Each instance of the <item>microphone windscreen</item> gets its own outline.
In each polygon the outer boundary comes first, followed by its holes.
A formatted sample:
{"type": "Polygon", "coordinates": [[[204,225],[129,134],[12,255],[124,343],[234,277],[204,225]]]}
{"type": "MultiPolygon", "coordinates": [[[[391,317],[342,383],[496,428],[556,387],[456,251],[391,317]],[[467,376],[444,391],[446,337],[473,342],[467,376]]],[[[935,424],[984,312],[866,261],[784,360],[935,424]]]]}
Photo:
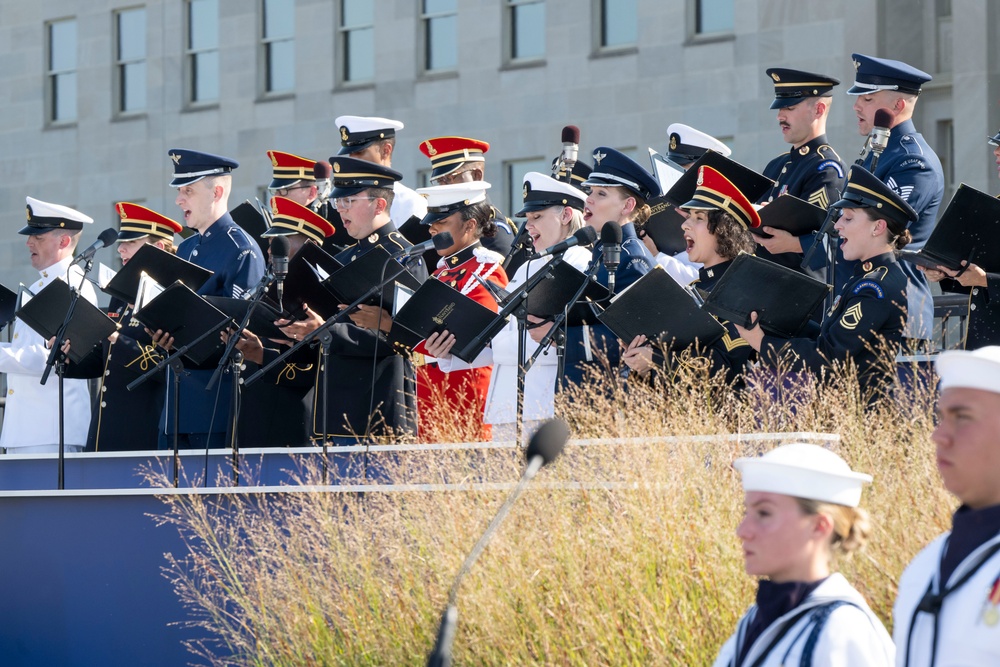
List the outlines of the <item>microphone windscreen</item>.
{"type": "Polygon", "coordinates": [[[620,245],[622,241],[622,230],[620,224],[615,221],[608,221],[603,225],[600,236],[602,243],[606,245],[620,245]]]}
{"type": "Polygon", "coordinates": [[[879,128],[888,128],[891,126],[892,116],[888,110],[884,109],[879,109],[875,112],[873,126],[879,128]]]}
{"type": "Polygon", "coordinates": [[[332,170],[331,163],[324,161],[317,161],[314,165],[313,170],[314,178],[317,180],[325,180],[331,178],[332,170]]]}
{"type": "Polygon", "coordinates": [[[118,238],[118,231],[114,228],[108,228],[101,232],[98,238],[98,240],[102,242],[103,246],[101,247],[105,247],[115,242],[118,238]]]}
{"type": "Polygon", "coordinates": [[[592,245],[597,239],[597,232],[591,226],[585,226],[574,233],[574,236],[580,245],[592,245]]]}
{"type": "Polygon", "coordinates": [[[290,250],[290,244],[288,238],[282,234],[271,238],[270,245],[270,252],[272,259],[277,258],[288,258],[290,250]]]}
{"type": "Polygon", "coordinates": [[[432,238],[434,247],[438,251],[447,249],[454,244],[452,233],[445,231],[437,234],[432,238]]]}
{"type": "Polygon", "coordinates": [[[568,143],[579,144],[580,140],[580,131],[578,127],[574,125],[568,125],[563,128],[561,141],[564,143],[568,143]]]}
{"type": "Polygon", "coordinates": [[[542,456],[543,465],[547,465],[556,459],[562,451],[569,437],[569,431],[566,422],[559,418],[554,418],[543,423],[533,434],[526,450],[526,458],[528,462],[536,456],[542,456]]]}

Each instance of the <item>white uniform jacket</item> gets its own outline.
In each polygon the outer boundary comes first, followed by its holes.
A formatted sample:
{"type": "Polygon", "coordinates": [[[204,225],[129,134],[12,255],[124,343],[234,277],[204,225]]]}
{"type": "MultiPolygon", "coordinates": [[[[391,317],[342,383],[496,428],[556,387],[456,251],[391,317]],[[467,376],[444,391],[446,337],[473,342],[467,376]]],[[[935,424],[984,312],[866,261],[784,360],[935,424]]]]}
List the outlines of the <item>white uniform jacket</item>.
{"type": "MultiPolygon", "coordinates": [[[[839,600],[851,603],[839,606],[830,613],[813,651],[812,660],[813,667],[891,667],[894,659],[894,648],[888,633],[862,597],[839,573],[834,573],[822,583],[797,607],[774,622],[757,638],[743,662],[743,667],[756,664],[759,659],[764,658],[759,664],[763,666],[799,667],[807,638],[813,626],[811,613],[801,616],[765,657],[761,655],[772,642],[801,611],[839,600]]],[[[754,605],[741,620],[735,633],[724,643],[714,667],[730,667],[735,661],[738,643],[757,610],[754,605]]]]}
{"type": "MultiPolygon", "coordinates": [[[[0,437],[0,446],[16,453],[16,448],[26,446],[57,445],[59,440],[58,393],[58,378],[53,370],[44,386],[40,381],[49,353],[42,337],[19,319],[14,324],[11,343],[0,343],[0,371],[6,374],[7,384],[6,405],[0,437]]],[[[64,383],[65,444],[85,446],[91,415],[91,399],[86,379],[66,379],[64,383]]],[[[65,279],[73,288],[80,285],[82,270],[76,265],[69,267],[72,258],[68,258],[39,272],[42,276],[28,287],[34,295],[56,278],[65,279]]],[[[96,294],[90,282],[85,280],[81,292],[83,297],[96,306],[96,294]]]]}
{"type": "Polygon", "coordinates": [[[699,270],[703,265],[699,263],[691,262],[685,250],[673,256],[660,252],[655,257],[656,262],[680,285],[686,287],[699,278],[699,270]]]}
{"type": "Polygon", "coordinates": [[[390,209],[390,218],[398,230],[412,217],[422,219],[427,213],[427,199],[419,194],[414,190],[397,181],[393,185],[394,196],[390,209]]]}
{"type": "MultiPolygon", "coordinates": [[[[515,423],[516,417],[517,381],[517,321],[513,316],[470,366],[456,357],[445,360],[438,360],[439,368],[445,372],[472,367],[494,365],[485,405],[484,422],[491,424],[515,423]]],[[[555,348],[551,347],[540,355],[525,377],[524,404],[523,420],[527,421],[547,419],[554,415],[554,399],[558,362],[555,348]]],[[[527,262],[518,267],[506,288],[510,294],[545,265],[551,257],[527,262]]],[[[591,258],[590,249],[577,246],[568,249],[563,256],[564,261],[585,272],[591,258]]],[[[525,331],[525,354],[528,359],[534,354],[538,346],[525,331]]]]}
{"type": "MultiPolygon", "coordinates": [[[[992,592],[995,601],[1000,571],[1000,552],[995,551],[984,561],[984,556],[1000,542],[999,534],[974,551],[962,561],[950,576],[948,586],[952,585],[981,563],[978,571],[959,588],[944,598],[938,621],[936,667],[965,667],[975,665],[1000,665],[1000,607],[990,601],[992,592]]],[[[897,648],[897,665],[926,666],[931,664],[934,618],[931,613],[919,612],[914,618],[914,612],[931,583],[936,594],[942,589],[938,580],[941,555],[949,533],[945,533],[926,546],[909,564],[901,577],[893,612],[894,638],[897,648]],[[911,622],[914,626],[909,642],[911,622]]]]}

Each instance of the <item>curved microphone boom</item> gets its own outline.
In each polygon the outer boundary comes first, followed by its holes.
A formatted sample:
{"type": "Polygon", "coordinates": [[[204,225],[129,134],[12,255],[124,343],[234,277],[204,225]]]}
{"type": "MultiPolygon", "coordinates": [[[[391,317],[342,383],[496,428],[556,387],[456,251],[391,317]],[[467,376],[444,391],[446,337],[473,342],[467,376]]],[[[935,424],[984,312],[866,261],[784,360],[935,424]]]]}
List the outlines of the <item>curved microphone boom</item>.
{"type": "Polygon", "coordinates": [[[283,285],[288,273],[288,269],[290,246],[288,238],[282,234],[271,238],[269,249],[270,251],[272,273],[276,282],[276,294],[279,309],[283,310],[283,285]]]}
{"type": "Polygon", "coordinates": [[[82,262],[89,262],[93,258],[97,251],[107,246],[116,241],[118,237],[118,231],[114,228],[108,228],[101,232],[98,238],[94,243],[79,254],[74,258],[73,263],[82,262]]]}
{"type": "Polygon", "coordinates": [[[555,254],[561,253],[572,247],[579,245],[589,245],[595,242],[597,238],[597,232],[592,228],[588,226],[578,230],[571,236],[566,239],[547,248],[541,252],[533,254],[529,259],[533,260],[555,254]]]}
{"type": "Polygon", "coordinates": [[[615,287],[615,275],[620,262],[622,237],[622,230],[620,224],[615,221],[607,221],[602,228],[600,236],[603,249],[603,263],[608,272],[608,287],[610,294],[614,295],[615,287]]]}
{"type": "Polygon", "coordinates": [[[392,253],[391,258],[396,259],[401,258],[407,258],[420,255],[429,250],[433,249],[438,251],[446,249],[453,245],[453,235],[449,232],[440,232],[427,241],[411,246],[410,248],[392,253]]]}
{"type": "Polygon", "coordinates": [[[869,136],[869,143],[873,156],[870,171],[874,173],[880,157],[882,153],[887,147],[891,129],[892,115],[887,109],[879,109],[875,112],[872,130],[869,136]]]}
{"type": "Polygon", "coordinates": [[[572,171],[578,159],[580,136],[580,131],[578,127],[574,125],[568,125],[563,128],[561,136],[563,147],[560,157],[556,164],[556,172],[552,175],[559,180],[563,180],[568,183],[571,183],[572,171]],[[561,174],[564,175],[562,179],[558,178],[561,174]]]}
{"type": "Polygon", "coordinates": [[[462,580],[471,568],[509,512],[513,504],[523,491],[528,482],[533,478],[542,467],[554,461],[561,453],[570,435],[566,421],[556,418],[543,423],[533,435],[525,452],[527,464],[521,477],[514,489],[463,563],[449,592],[448,604],[442,617],[439,627],[435,645],[426,662],[428,667],[447,667],[451,665],[452,649],[458,617],[457,604],[457,593],[462,580]]]}

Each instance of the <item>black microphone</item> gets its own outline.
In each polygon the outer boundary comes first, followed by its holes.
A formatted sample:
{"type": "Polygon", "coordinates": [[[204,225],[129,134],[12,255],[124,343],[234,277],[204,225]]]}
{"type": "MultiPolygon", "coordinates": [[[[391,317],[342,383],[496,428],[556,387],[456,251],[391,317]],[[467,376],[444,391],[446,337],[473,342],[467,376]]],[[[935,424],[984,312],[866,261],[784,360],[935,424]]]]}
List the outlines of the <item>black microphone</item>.
{"type": "Polygon", "coordinates": [[[554,461],[562,451],[569,436],[568,426],[563,420],[556,418],[543,423],[533,435],[526,450],[527,465],[520,479],[514,489],[463,563],[449,592],[448,604],[441,619],[435,644],[426,663],[428,667],[447,667],[451,665],[452,649],[458,617],[457,604],[457,593],[461,582],[507,515],[516,499],[520,496],[528,482],[535,476],[540,468],[554,461]]]}
{"type": "Polygon", "coordinates": [[[572,247],[579,245],[589,245],[595,242],[597,238],[597,234],[595,230],[589,226],[585,226],[577,231],[570,237],[562,241],[547,248],[543,251],[539,253],[534,253],[528,260],[532,260],[563,252],[572,247]]]}
{"type": "Polygon", "coordinates": [[[276,293],[279,309],[283,309],[283,284],[288,272],[290,245],[288,238],[283,235],[278,235],[271,238],[269,249],[270,251],[272,273],[276,281],[276,293]]]}
{"type": "Polygon", "coordinates": [[[887,148],[890,132],[890,127],[892,120],[892,115],[887,109],[878,109],[874,116],[873,127],[869,136],[869,142],[873,157],[870,171],[874,173],[881,154],[887,148]]]}
{"type": "Polygon", "coordinates": [[[432,249],[440,251],[450,247],[454,242],[451,232],[440,232],[427,241],[411,246],[410,248],[392,253],[391,258],[396,259],[402,257],[410,257],[421,254],[432,249]]]}
{"type": "Polygon", "coordinates": [[[561,136],[563,147],[559,162],[560,172],[564,172],[564,178],[565,182],[571,182],[572,171],[578,159],[580,136],[580,131],[578,127],[574,125],[568,125],[563,128],[561,136]]]}
{"type": "Polygon", "coordinates": [[[97,240],[90,246],[74,258],[73,263],[90,261],[93,258],[97,251],[116,241],[118,237],[118,231],[114,228],[108,228],[101,232],[97,240]]]}
{"type": "Polygon", "coordinates": [[[622,230],[620,224],[614,221],[607,221],[602,228],[600,236],[603,249],[603,263],[608,272],[608,288],[610,293],[614,295],[615,283],[615,274],[620,262],[622,235],[622,230]]]}

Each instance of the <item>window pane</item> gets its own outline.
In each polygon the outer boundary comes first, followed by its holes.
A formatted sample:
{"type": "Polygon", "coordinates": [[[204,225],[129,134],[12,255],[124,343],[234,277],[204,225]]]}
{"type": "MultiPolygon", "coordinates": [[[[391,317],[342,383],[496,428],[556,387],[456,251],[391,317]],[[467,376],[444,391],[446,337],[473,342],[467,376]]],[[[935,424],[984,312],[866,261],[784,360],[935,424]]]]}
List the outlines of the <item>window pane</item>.
{"type": "Polygon", "coordinates": [[[138,62],[121,65],[121,111],[130,112],[143,110],[146,106],[146,62],[138,62]]]}
{"type": "Polygon", "coordinates": [[[698,10],[697,33],[731,32],[734,30],[734,7],[733,0],[698,0],[698,10]]]}
{"type": "Polygon", "coordinates": [[[286,41],[273,42],[267,45],[268,75],[267,92],[286,92],[294,89],[294,43],[291,39],[286,41]]]}
{"type": "Polygon", "coordinates": [[[545,55],[545,15],[543,3],[516,6],[512,7],[512,48],[511,53],[513,58],[539,58],[545,55]]]}
{"type": "Polygon", "coordinates": [[[146,58],[146,15],[144,9],[135,9],[118,13],[118,60],[137,60],[146,58]]]}
{"type": "Polygon", "coordinates": [[[342,7],[341,26],[347,28],[358,26],[371,26],[374,22],[374,3],[370,0],[342,0],[342,7]]]}
{"type": "Polygon", "coordinates": [[[192,55],[192,101],[197,102],[210,101],[218,99],[219,77],[219,60],[217,51],[210,51],[192,55]]]}
{"type": "Polygon", "coordinates": [[[218,48],[218,7],[217,0],[190,0],[189,7],[189,48],[195,50],[218,48]]]}
{"type": "Polygon", "coordinates": [[[50,58],[49,69],[55,71],[75,70],[77,46],[76,20],[68,20],[49,24],[50,31],[49,36],[50,58]]]}
{"type": "Polygon", "coordinates": [[[345,80],[350,81],[359,81],[372,80],[374,76],[374,32],[373,28],[353,30],[345,34],[345,80]]]}
{"type": "Polygon", "coordinates": [[[456,12],[457,10],[457,5],[456,0],[424,0],[423,7],[424,5],[423,14],[429,14],[456,12]]]}
{"type": "Polygon", "coordinates": [[[522,187],[524,175],[532,170],[547,175],[551,174],[551,160],[540,158],[532,160],[517,161],[507,163],[506,185],[507,189],[507,214],[511,216],[523,207],[523,191],[522,187]]]}
{"type": "Polygon", "coordinates": [[[636,0],[604,0],[602,16],[602,46],[617,46],[637,43],[638,19],[637,15],[636,0]]]}
{"type": "Polygon", "coordinates": [[[426,37],[427,49],[427,56],[426,69],[430,70],[441,69],[455,69],[457,65],[457,19],[455,15],[427,20],[427,33],[426,37]]]}
{"type": "Polygon", "coordinates": [[[264,0],[264,25],[263,36],[268,39],[289,38],[294,37],[294,0],[264,0]]]}
{"type": "Polygon", "coordinates": [[[76,119],[77,85],[76,72],[61,74],[53,76],[53,88],[52,92],[53,114],[52,121],[71,121],[76,119]]]}

